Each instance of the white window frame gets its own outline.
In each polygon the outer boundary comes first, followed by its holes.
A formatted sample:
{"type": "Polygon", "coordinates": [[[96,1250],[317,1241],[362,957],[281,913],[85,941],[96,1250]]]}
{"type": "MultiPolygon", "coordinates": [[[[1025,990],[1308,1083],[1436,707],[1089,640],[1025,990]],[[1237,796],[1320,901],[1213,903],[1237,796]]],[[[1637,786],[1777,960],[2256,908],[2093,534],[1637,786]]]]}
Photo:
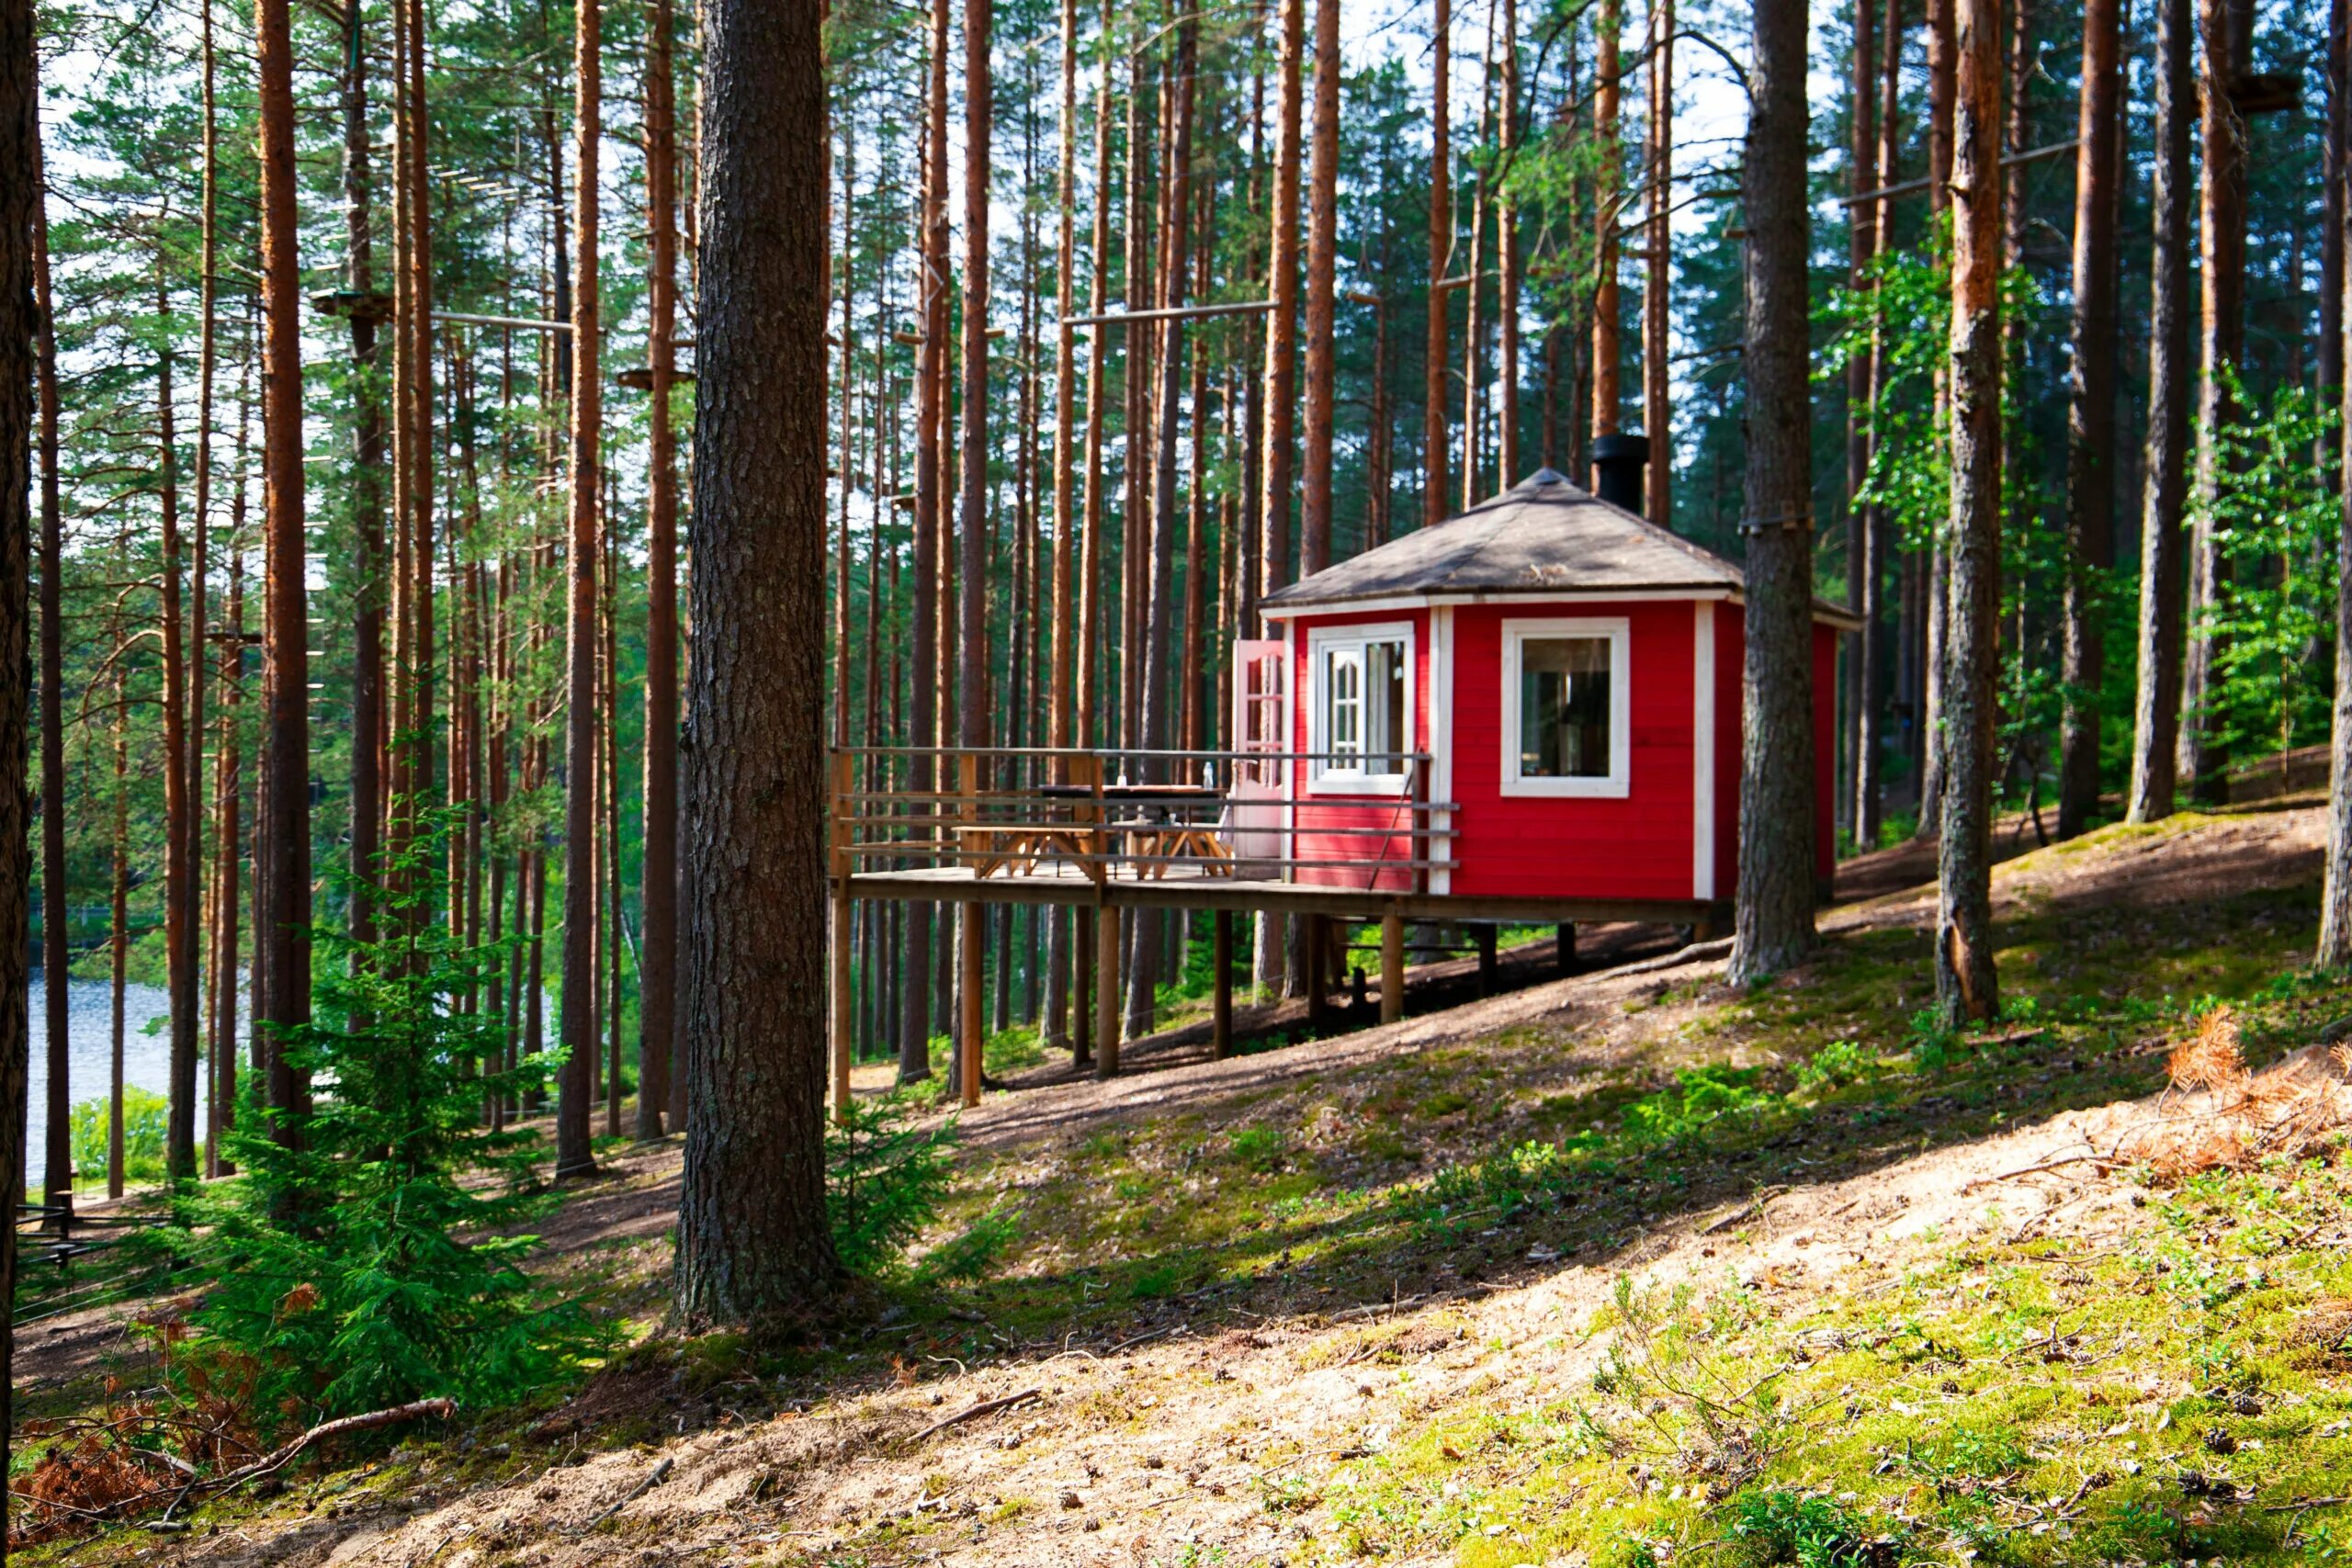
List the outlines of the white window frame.
{"type": "MultiPolygon", "coordinates": [[[[1309,794],[1402,795],[1410,780],[1411,763],[1403,761],[1395,774],[1367,773],[1359,767],[1343,767],[1320,754],[1330,750],[1326,710],[1325,669],[1328,654],[1333,650],[1362,649],[1372,643],[1398,642],[1403,646],[1405,678],[1405,711],[1401,716],[1402,751],[1409,755],[1418,751],[1416,713],[1419,672],[1412,622],[1350,624],[1308,628],[1306,688],[1309,751],[1317,754],[1304,772],[1309,794]]],[[[1359,717],[1359,741],[1363,740],[1363,722],[1359,717]]],[[[1360,700],[1368,698],[1368,686],[1360,692],[1360,700]]]]}
{"type": "Polygon", "coordinates": [[[1631,714],[1630,709],[1630,619],[1623,617],[1583,617],[1577,618],[1508,619],[1502,623],[1501,683],[1502,707],[1500,793],[1506,796],[1624,798],[1630,795],[1631,714]],[[1527,777],[1521,774],[1522,649],[1526,641],[1571,637],[1608,639],[1611,666],[1609,772],[1604,777],[1527,777]]]}

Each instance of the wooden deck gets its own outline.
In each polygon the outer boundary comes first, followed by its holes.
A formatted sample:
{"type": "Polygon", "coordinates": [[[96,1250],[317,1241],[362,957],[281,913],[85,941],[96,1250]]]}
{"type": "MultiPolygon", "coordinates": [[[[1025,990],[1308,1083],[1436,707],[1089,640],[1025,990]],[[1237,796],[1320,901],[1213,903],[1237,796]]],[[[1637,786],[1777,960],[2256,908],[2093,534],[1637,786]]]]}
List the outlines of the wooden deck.
{"type": "Polygon", "coordinates": [[[1214,874],[1178,865],[1157,876],[1114,874],[1098,883],[1079,867],[1049,864],[1020,869],[1000,869],[984,877],[963,866],[854,873],[846,881],[850,898],[932,903],[990,903],[1122,909],[1148,908],[1319,915],[1375,921],[1394,914],[1402,919],[1539,924],[1623,922],[1691,925],[1707,931],[1728,923],[1729,901],[1654,900],[1465,897],[1214,874]]]}

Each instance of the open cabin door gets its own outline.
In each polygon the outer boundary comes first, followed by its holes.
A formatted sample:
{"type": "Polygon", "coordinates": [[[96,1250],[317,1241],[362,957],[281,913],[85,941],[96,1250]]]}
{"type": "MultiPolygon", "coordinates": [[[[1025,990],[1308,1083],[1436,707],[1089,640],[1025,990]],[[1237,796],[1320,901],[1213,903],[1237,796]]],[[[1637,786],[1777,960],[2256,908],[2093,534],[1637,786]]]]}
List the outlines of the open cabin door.
{"type": "Polygon", "coordinates": [[[1232,736],[1235,757],[1228,791],[1227,839],[1238,861],[1277,861],[1286,858],[1287,796],[1286,760],[1290,739],[1287,649],[1282,639],[1238,639],[1234,646],[1232,736]],[[1250,761],[1250,753],[1265,753],[1266,761],[1250,761]]]}

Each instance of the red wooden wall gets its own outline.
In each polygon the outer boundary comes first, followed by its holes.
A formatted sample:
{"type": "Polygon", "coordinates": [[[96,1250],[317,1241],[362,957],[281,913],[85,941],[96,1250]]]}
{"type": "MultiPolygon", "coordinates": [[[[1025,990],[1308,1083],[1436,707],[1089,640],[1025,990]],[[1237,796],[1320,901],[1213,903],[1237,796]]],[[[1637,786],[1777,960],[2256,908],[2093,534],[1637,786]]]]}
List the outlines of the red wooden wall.
{"type": "MultiPolygon", "coordinates": [[[[1452,609],[1451,786],[1433,781],[1432,793],[1456,802],[1451,892],[1465,896],[1684,900],[1694,897],[1696,610],[1691,600],[1464,604],[1452,609]],[[1507,618],[1624,618],[1629,625],[1632,725],[1629,794],[1623,798],[1504,796],[1501,793],[1502,624],[1507,618]]],[[[1409,829],[1412,818],[1394,795],[1334,795],[1309,792],[1303,763],[1293,777],[1301,858],[1350,861],[1351,868],[1302,868],[1296,879],[1323,885],[1409,891],[1415,877],[1378,863],[1412,861],[1418,851],[1409,838],[1319,834],[1318,827],[1409,829]]],[[[1743,614],[1738,604],[1718,602],[1713,608],[1713,898],[1729,900],[1736,886],[1741,750],[1743,614]]],[[[1414,629],[1414,748],[1433,750],[1430,684],[1432,618],[1427,609],[1316,616],[1291,625],[1293,747],[1303,752],[1311,747],[1309,631],[1339,625],[1408,622],[1414,629]]],[[[1834,874],[1835,686],[1838,631],[1817,623],[1814,637],[1817,871],[1826,879],[1834,874]]]]}

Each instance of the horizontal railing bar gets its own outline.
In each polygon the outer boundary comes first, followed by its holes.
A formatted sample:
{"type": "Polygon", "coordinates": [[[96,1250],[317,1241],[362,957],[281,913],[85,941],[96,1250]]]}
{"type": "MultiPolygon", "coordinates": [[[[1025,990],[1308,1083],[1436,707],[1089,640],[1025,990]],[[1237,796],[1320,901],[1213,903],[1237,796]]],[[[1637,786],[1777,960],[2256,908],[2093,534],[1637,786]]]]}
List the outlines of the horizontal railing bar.
{"type": "MultiPolygon", "coordinates": [[[[1314,838],[1355,838],[1379,840],[1453,838],[1460,831],[1450,828],[1419,828],[1335,826],[1323,828],[1292,829],[1250,828],[1235,830],[1237,835],[1256,834],[1314,838]]],[[[1011,823],[983,823],[978,827],[998,832],[1048,831],[1077,839],[1100,832],[1107,838],[1124,838],[1132,833],[1157,833],[1176,830],[1212,832],[1214,824],[1078,825],[1074,827],[1011,823]]],[[[903,852],[909,847],[933,843],[944,844],[950,840],[944,837],[936,839],[854,840],[854,844],[889,844],[903,852]]],[[[884,818],[868,826],[887,826],[896,819],[884,818]]]]}
{"type": "MultiPolygon", "coordinates": [[[[1453,869],[1463,863],[1453,860],[1343,860],[1263,856],[1237,857],[1234,861],[1208,861],[1197,856],[1097,856],[1083,852],[1036,857],[1043,862],[1075,866],[1101,864],[1111,870],[1120,866],[1163,865],[1275,867],[1365,871],[1453,869]]],[[[910,858],[952,859],[959,863],[997,858],[981,852],[948,852],[943,854],[910,858]]],[[[956,866],[922,866],[897,868],[910,871],[961,869],[956,866]]],[[[853,849],[850,852],[871,858],[891,858],[876,852],[853,849]]]]}
{"type": "Polygon", "coordinates": [[[1354,758],[1395,759],[1408,761],[1434,761],[1434,754],[1418,752],[1189,750],[1128,748],[978,747],[975,746],[923,747],[844,745],[829,748],[831,754],[858,756],[1018,757],[1057,758],[1112,757],[1167,760],[1232,760],[1247,763],[1259,763],[1354,758]]]}

